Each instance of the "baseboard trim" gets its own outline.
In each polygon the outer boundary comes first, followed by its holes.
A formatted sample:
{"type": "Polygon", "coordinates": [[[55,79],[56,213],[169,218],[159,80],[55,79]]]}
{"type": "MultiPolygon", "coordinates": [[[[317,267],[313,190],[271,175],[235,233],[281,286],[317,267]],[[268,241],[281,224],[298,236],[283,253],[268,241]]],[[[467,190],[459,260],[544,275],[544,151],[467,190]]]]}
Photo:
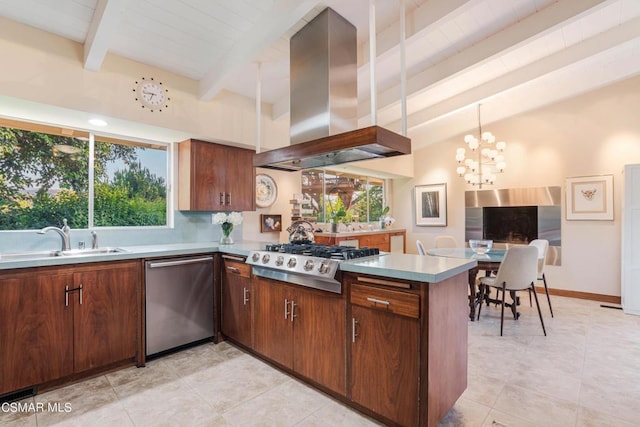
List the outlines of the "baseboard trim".
{"type": "MultiPolygon", "coordinates": [[[[591,293],[571,290],[557,289],[549,288],[549,294],[554,295],[573,298],[589,300],[617,304],[621,304],[621,296],[616,296],[608,295],[591,293]]],[[[538,287],[537,285],[536,289],[537,293],[545,293],[544,287],[538,287]]]]}

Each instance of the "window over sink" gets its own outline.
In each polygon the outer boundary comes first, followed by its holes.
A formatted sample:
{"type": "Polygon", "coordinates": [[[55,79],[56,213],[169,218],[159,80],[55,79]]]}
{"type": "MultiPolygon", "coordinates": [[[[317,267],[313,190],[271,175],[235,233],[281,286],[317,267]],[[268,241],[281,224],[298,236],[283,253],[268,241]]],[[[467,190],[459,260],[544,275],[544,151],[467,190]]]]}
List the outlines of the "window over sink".
{"type": "Polygon", "coordinates": [[[4,119],[0,119],[0,230],[30,230],[58,224],[66,217],[71,228],[150,226],[168,226],[169,199],[167,195],[169,152],[167,144],[135,141],[97,135],[85,131],[4,119]]]}

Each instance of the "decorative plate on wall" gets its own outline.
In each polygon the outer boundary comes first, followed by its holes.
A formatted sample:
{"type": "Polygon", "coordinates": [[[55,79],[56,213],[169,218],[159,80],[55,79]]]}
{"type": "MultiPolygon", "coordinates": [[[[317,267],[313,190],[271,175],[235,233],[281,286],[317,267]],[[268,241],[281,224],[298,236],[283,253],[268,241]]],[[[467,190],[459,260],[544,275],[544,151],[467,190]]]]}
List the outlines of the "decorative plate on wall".
{"type": "Polygon", "coordinates": [[[268,175],[264,174],[256,174],[256,203],[257,207],[263,208],[271,206],[275,201],[277,197],[277,186],[273,178],[268,175]]]}

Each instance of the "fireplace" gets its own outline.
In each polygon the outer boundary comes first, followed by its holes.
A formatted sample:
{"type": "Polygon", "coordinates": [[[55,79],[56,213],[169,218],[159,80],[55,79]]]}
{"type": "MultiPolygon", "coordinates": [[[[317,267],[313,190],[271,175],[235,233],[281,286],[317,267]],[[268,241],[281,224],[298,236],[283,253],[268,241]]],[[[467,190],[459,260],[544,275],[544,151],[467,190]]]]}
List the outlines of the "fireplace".
{"type": "Polygon", "coordinates": [[[526,244],[537,238],[548,240],[550,245],[546,262],[553,265],[560,265],[561,229],[561,190],[560,186],[549,187],[470,191],[465,192],[465,240],[476,239],[490,239],[494,241],[494,247],[505,248],[514,244],[526,244]]]}
{"type": "Polygon", "coordinates": [[[521,207],[482,207],[483,229],[483,238],[492,240],[497,243],[519,243],[526,244],[538,237],[538,210],[537,206],[525,206],[521,207]]]}

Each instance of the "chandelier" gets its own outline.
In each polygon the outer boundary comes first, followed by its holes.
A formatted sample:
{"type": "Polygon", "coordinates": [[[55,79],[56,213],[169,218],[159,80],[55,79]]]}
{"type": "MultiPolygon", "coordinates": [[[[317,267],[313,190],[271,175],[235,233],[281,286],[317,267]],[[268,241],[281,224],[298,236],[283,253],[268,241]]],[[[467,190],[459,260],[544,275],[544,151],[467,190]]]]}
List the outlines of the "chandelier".
{"type": "Polygon", "coordinates": [[[468,184],[478,185],[481,190],[482,185],[491,185],[495,183],[496,177],[496,173],[502,173],[506,167],[504,156],[502,154],[506,147],[506,143],[502,141],[495,143],[496,138],[492,133],[487,131],[483,132],[480,117],[480,112],[481,104],[478,104],[478,138],[470,134],[465,136],[464,140],[471,152],[470,156],[466,157],[466,148],[458,148],[456,152],[456,159],[459,165],[456,170],[457,174],[465,179],[468,184]]]}

